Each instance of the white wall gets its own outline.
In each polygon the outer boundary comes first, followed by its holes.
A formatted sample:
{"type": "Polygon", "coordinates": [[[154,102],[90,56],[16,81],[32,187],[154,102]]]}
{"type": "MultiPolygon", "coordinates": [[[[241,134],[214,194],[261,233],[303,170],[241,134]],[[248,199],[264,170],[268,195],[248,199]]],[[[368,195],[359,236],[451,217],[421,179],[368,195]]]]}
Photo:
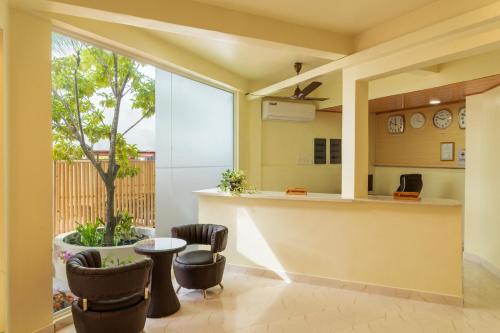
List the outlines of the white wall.
{"type": "Polygon", "coordinates": [[[477,255],[488,262],[500,272],[500,207],[498,197],[500,186],[500,156],[498,142],[500,142],[500,86],[485,93],[468,97],[466,102],[467,114],[466,149],[467,150],[466,189],[465,222],[465,251],[477,255]]]}
{"type": "Polygon", "coordinates": [[[157,235],[169,237],[172,226],[197,222],[197,200],[191,191],[218,186],[222,172],[233,167],[233,156],[234,98],[233,94],[162,70],[157,70],[156,75],[156,221],[157,235]]]}

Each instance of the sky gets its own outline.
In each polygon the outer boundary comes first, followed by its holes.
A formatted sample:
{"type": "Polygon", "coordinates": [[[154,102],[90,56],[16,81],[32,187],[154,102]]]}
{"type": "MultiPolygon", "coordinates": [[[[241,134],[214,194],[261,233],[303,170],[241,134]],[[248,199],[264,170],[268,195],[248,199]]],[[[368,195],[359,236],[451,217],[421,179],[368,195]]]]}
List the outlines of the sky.
{"type": "MultiPolygon", "coordinates": [[[[140,151],[155,151],[155,116],[147,119],[143,119],[140,123],[127,133],[125,137],[129,143],[136,144],[140,151]]],[[[132,100],[129,98],[122,101],[118,130],[119,132],[123,132],[141,117],[140,111],[131,109],[132,100]]],[[[140,69],[140,71],[153,79],[155,78],[155,67],[148,65],[146,65],[140,69]]],[[[109,146],[109,142],[100,142],[95,145],[94,149],[99,150],[108,150],[109,146]]],[[[105,113],[106,119],[106,123],[111,123],[112,119],[112,111],[110,110],[105,113]]]]}
{"type": "MultiPolygon", "coordinates": [[[[155,118],[154,116],[148,119],[144,119],[130,131],[126,135],[127,143],[136,144],[140,151],[155,151],[155,118]]],[[[133,101],[129,98],[132,96],[127,96],[122,102],[118,130],[119,132],[123,132],[141,117],[139,110],[132,110],[131,106],[133,101]]],[[[139,70],[144,74],[154,80],[155,78],[155,67],[148,65],[143,65],[139,70]]],[[[64,50],[55,47],[55,44],[53,43],[53,57],[62,56],[69,54],[69,50],[64,50]]],[[[109,150],[109,142],[105,141],[97,143],[94,147],[95,150],[109,150]]],[[[105,123],[110,124],[112,120],[112,110],[105,110],[105,123]]],[[[54,33],[53,36],[53,42],[61,38],[70,38],[54,33]]],[[[97,96],[90,100],[94,103],[99,103],[99,97],[97,96]]]]}

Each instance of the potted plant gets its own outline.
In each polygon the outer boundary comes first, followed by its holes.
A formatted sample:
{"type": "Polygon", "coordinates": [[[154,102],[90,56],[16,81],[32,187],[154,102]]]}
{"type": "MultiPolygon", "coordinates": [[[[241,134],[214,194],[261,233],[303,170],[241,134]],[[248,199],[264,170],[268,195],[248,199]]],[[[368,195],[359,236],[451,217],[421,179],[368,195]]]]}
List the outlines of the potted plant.
{"type": "Polygon", "coordinates": [[[103,266],[119,266],[120,264],[132,262],[142,258],[143,256],[135,253],[133,249],[135,243],[140,240],[154,236],[154,229],[146,227],[134,227],[134,218],[126,212],[120,212],[118,215],[122,217],[115,230],[112,246],[107,246],[104,241],[105,231],[105,223],[99,218],[94,221],[89,221],[83,224],[77,224],[77,230],[57,235],[54,240],[54,251],[55,255],[54,262],[55,278],[64,282],[66,281],[66,274],[65,267],[66,263],[72,255],[90,248],[95,249],[100,252],[103,266]]]}
{"type": "Polygon", "coordinates": [[[248,184],[247,176],[244,171],[240,170],[231,170],[229,169],[223,172],[221,181],[217,188],[221,191],[229,193],[233,195],[239,195],[243,193],[252,193],[256,190],[248,184]]]}
{"type": "Polygon", "coordinates": [[[135,128],[141,121],[154,115],[155,111],[155,82],[140,71],[142,65],[127,57],[60,35],[54,35],[54,57],[52,61],[52,102],[53,154],[55,160],[63,160],[69,163],[84,158],[88,160],[95,169],[106,190],[105,216],[85,227],[80,227],[81,234],[88,232],[102,239],[92,239],[82,236],[91,243],[100,242],[104,246],[116,246],[115,232],[123,218],[115,208],[115,179],[136,176],[140,170],[129,162],[138,156],[137,145],[127,142],[126,134],[135,128]],[[127,128],[122,129],[119,124],[122,102],[128,98],[131,102],[131,108],[137,115],[137,120],[127,128]],[[105,144],[109,146],[106,157],[102,160],[94,148],[98,144],[105,144]],[[104,233],[96,233],[93,229],[103,229],[104,233]]]}

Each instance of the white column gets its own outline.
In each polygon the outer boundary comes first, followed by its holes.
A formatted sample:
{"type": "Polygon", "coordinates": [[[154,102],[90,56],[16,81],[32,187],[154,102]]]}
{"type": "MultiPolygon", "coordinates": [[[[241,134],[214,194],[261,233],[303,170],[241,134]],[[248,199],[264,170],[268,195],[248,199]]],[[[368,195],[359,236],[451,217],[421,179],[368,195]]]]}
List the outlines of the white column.
{"type": "Polygon", "coordinates": [[[368,82],[356,80],[356,73],[352,70],[343,70],[343,102],[342,125],[342,197],[350,199],[367,197],[368,192],[368,154],[369,150],[368,121],[368,82]]]}

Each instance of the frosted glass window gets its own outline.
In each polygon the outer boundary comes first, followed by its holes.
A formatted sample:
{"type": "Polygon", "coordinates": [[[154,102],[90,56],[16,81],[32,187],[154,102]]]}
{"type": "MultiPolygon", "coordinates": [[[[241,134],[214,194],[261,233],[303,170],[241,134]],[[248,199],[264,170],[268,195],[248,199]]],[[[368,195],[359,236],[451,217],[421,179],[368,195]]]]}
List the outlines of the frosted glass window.
{"type": "Polygon", "coordinates": [[[168,72],[157,70],[156,77],[156,219],[157,236],[169,236],[171,226],[197,222],[197,199],[191,191],[216,187],[224,170],[233,168],[234,152],[234,98],[233,94],[168,72]]]}
{"type": "Polygon", "coordinates": [[[172,166],[177,167],[190,167],[213,166],[232,165],[233,161],[233,94],[180,76],[172,74],[172,121],[173,125],[172,142],[172,166]]]}

